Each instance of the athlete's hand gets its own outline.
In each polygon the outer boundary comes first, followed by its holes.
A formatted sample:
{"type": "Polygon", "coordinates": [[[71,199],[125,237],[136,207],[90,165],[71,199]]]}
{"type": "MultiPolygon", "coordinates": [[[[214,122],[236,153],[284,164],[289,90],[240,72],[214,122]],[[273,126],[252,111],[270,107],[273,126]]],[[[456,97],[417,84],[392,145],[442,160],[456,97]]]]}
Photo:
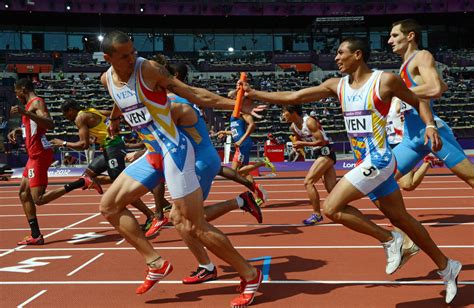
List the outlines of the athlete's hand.
{"type": "Polygon", "coordinates": [[[241,110],[242,113],[249,114],[258,119],[264,118],[263,117],[260,113],[265,110],[267,109],[267,105],[257,105],[253,103],[254,102],[247,98],[244,98],[241,110]]]}
{"type": "Polygon", "coordinates": [[[428,144],[429,141],[431,141],[431,148],[433,152],[438,152],[442,147],[442,141],[439,136],[437,129],[431,127],[427,128],[426,128],[425,132],[424,141],[424,145],[428,144]]]}
{"type": "Polygon", "coordinates": [[[108,129],[108,133],[111,138],[114,138],[117,133],[119,132],[120,128],[120,121],[116,120],[112,121],[110,121],[109,124],[108,129]]]}
{"type": "Polygon", "coordinates": [[[127,153],[124,159],[125,159],[126,162],[132,162],[139,158],[142,155],[138,155],[139,151],[134,152],[128,153],[127,153]]]}
{"type": "Polygon", "coordinates": [[[26,114],[26,112],[24,108],[25,107],[23,107],[19,105],[14,105],[16,106],[12,106],[11,109],[10,114],[13,115],[18,114],[22,115],[26,114]]]}
{"type": "Polygon", "coordinates": [[[16,129],[13,129],[12,131],[8,133],[7,137],[10,143],[15,144],[16,144],[16,129]]]}
{"type": "Polygon", "coordinates": [[[237,90],[240,86],[241,87],[243,88],[245,97],[252,99],[252,95],[254,90],[253,90],[248,82],[239,80],[237,83],[237,90]]]}
{"type": "Polygon", "coordinates": [[[293,142],[292,144],[293,148],[297,150],[298,149],[303,148],[304,146],[302,141],[296,140],[298,141],[293,142]]]}
{"type": "Polygon", "coordinates": [[[51,140],[50,143],[55,147],[62,147],[63,145],[63,140],[55,138],[51,140]]]}

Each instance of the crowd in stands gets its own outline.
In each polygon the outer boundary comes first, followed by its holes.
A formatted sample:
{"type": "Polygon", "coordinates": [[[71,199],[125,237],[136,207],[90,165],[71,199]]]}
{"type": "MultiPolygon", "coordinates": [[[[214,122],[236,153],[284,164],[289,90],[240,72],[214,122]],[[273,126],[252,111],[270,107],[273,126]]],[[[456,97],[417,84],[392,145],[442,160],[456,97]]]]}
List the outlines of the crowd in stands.
{"type": "MultiPolygon", "coordinates": [[[[77,100],[83,107],[93,107],[97,109],[110,109],[113,103],[106,91],[99,80],[99,73],[60,73],[45,74],[39,79],[34,80],[38,95],[44,98],[55,123],[55,129],[47,133],[50,137],[61,136],[64,140],[73,139],[77,134],[77,130],[74,125],[63,118],[60,108],[63,101],[69,98],[77,100]]],[[[451,126],[458,137],[474,137],[474,95],[472,89],[474,77],[474,71],[464,67],[449,68],[447,65],[442,72],[444,77],[450,88],[435,105],[436,113],[451,126]]],[[[310,81],[309,74],[293,72],[289,73],[266,72],[249,74],[249,80],[254,88],[269,91],[279,91],[296,90],[316,85],[325,80],[317,81],[310,81]]],[[[335,98],[331,98],[304,105],[304,112],[318,117],[329,136],[335,141],[346,141],[344,123],[339,104],[335,98]]],[[[286,141],[289,135],[288,124],[280,120],[281,108],[275,105],[270,105],[263,118],[256,121],[257,127],[252,136],[258,141],[265,141],[269,132],[278,137],[283,137],[286,141]]],[[[237,73],[230,76],[223,74],[219,75],[201,74],[195,72],[189,81],[194,86],[205,88],[222,96],[227,95],[228,91],[234,88],[238,77],[237,73]]],[[[228,126],[229,112],[205,110],[205,114],[208,120],[210,130],[219,131],[224,129],[228,126]]],[[[381,64],[399,67],[400,61],[389,53],[375,52],[372,56],[372,65],[381,64]]],[[[184,56],[171,61],[192,61],[184,56]]],[[[325,79],[338,76],[337,73],[326,75],[325,79]]],[[[122,131],[129,132],[128,127],[123,127],[122,131]]],[[[244,61],[240,57],[236,61],[244,61]]],[[[467,51],[462,54],[472,54],[467,51]]],[[[214,140],[218,144],[220,140],[214,140]]],[[[69,65],[78,64],[74,62],[69,65]]]]}

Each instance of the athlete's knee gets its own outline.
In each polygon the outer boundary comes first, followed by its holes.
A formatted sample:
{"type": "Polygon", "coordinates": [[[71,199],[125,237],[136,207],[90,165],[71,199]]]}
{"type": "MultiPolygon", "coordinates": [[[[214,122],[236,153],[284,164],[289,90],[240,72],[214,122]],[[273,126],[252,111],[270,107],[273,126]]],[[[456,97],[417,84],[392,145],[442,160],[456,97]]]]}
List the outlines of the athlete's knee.
{"type": "Polygon", "coordinates": [[[316,183],[315,179],[313,178],[305,178],[304,183],[304,184],[307,189],[310,188],[314,188],[314,186],[316,183]]]}
{"type": "Polygon", "coordinates": [[[27,201],[29,196],[28,197],[29,193],[26,189],[20,189],[19,193],[19,197],[22,202],[23,202],[27,201]]]}
{"type": "Polygon", "coordinates": [[[413,191],[417,188],[416,187],[413,183],[409,184],[400,182],[399,184],[400,188],[401,188],[405,191],[413,191]]]}
{"type": "Polygon", "coordinates": [[[34,201],[35,205],[41,206],[42,205],[46,204],[45,200],[44,199],[44,194],[39,194],[41,195],[32,195],[33,203],[34,201]]]}
{"type": "Polygon", "coordinates": [[[326,202],[324,205],[324,215],[330,219],[334,221],[339,221],[341,216],[341,211],[337,209],[337,207],[332,205],[331,203],[326,202]]]}
{"type": "Polygon", "coordinates": [[[117,203],[116,204],[112,198],[108,198],[104,196],[101,201],[99,206],[99,210],[100,212],[107,220],[115,215],[120,212],[120,208],[117,203]]]}

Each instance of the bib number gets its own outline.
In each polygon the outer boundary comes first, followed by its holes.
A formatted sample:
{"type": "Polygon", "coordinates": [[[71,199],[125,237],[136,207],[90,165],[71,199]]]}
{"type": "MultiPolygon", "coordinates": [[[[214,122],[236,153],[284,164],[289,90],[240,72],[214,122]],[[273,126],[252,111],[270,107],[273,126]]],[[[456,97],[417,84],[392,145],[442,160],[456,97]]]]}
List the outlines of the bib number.
{"type": "Polygon", "coordinates": [[[362,110],[358,111],[344,112],[344,120],[345,126],[349,136],[354,137],[364,137],[369,136],[373,134],[372,121],[372,112],[369,110],[362,110]]]}
{"type": "Polygon", "coordinates": [[[393,123],[389,123],[388,125],[387,123],[386,130],[387,135],[391,135],[395,134],[395,130],[394,125],[393,123]]]}
{"type": "Polygon", "coordinates": [[[374,166],[370,166],[364,167],[366,166],[361,166],[361,172],[364,177],[369,178],[373,178],[377,177],[380,173],[379,169],[378,169],[374,166]]]}
{"type": "Polygon", "coordinates": [[[414,108],[410,105],[402,101],[400,101],[401,104],[400,113],[402,113],[413,109],[414,108]]]}
{"type": "Polygon", "coordinates": [[[41,138],[41,142],[44,149],[48,149],[52,148],[52,147],[51,143],[47,140],[45,136],[42,136],[41,138]]]}
{"type": "Polygon", "coordinates": [[[34,169],[28,169],[28,178],[30,179],[35,177],[34,169]]]}
{"type": "Polygon", "coordinates": [[[330,151],[329,147],[325,146],[321,148],[321,155],[326,156],[330,155],[330,151]]]}
{"type": "Polygon", "coordinates": [[[114,168],[118,167],[118,162],[116,158],[114,158],[109,160],[108,161],[108,162],[110,169],[114,169],[114,168]]]}

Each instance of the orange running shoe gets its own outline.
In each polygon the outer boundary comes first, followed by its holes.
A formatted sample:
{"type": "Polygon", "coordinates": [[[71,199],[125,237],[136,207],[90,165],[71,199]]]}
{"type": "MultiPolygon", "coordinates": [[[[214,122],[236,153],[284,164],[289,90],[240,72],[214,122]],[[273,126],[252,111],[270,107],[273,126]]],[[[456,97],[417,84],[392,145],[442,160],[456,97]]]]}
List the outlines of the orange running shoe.
{"type": "Polygon", "coordinates": [[[263,279],[263,275],[261,271],[257,268],[257,277],[250,281],[246,281],[241,278],[240,286],[237,290],[242,293],[236,298],[232,300],[230,304],[232,308],[241,308],[246,307],[252,303],[255,296],[255,294],[259,287],[263,279]]]}
{"type": "Polygon", "coordinates": [[[136,289],[136,294],[142,294],[148,291],[158,282],[168,275],[173,271],[173,267],[170,262],[169,262],[165,260],[161,268],[152,268],[148,267],[147,271],[147,275],[144,282],[143,282],[141,286],[136,289]]]}
{"type": "Polygon", "coordinates": [[[87,189],[91,189],[91,188],[95,189],[98,193],[102,195],[103,194],[103,190],[101,186],[96,180],[92,178],[87,175],[83,175],[85,176],[82,176],[85,182],[85,183],[82,189],[84,190],[87,189]]]}
{"type": "Polygon", "coordinates": [[[17,245],[44,245],[44,239],[42,235],[40,235],[36,238],[34,238],[30,235],[31,236],[27,236],[21,241],[17,242],[17,245]]]}

